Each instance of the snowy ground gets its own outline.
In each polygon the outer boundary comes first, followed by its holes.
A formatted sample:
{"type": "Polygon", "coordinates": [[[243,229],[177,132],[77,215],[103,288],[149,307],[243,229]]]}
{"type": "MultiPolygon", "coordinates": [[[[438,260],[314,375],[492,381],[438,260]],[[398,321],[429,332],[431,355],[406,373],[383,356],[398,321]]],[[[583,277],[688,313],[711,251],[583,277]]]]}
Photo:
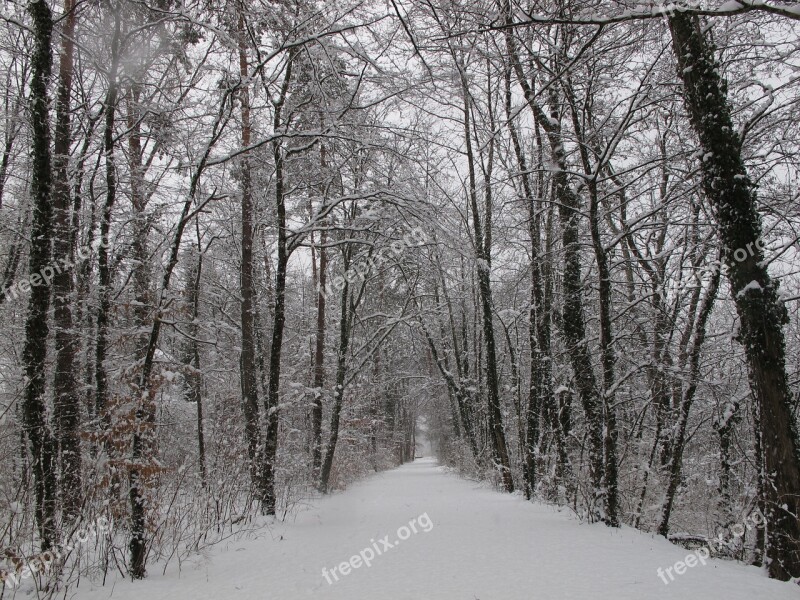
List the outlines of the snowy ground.
{"type": "Polygon", "coordinates": [[[769,580],[756,568],[714,559],[689,569],[666,585],[656,573],[684,559],[688,552],[661,539],[627,528],[612,530],[604,526],[579,524],[568,514],[488,489],[444,472],[432,459],[421,459],[395,470],[379,474],[337,495],[316,502],[292,522],[275,524],[263,538],[240,541],[217,547],[211,556],[162,575],[156,568],[145,582],[121,581],[91,590],[84,583],[72,597],[82,600],[292,600],[305,598],[360,600],[383,598],[390,600],[534,600],[577,599],[620,600],[675,599],[776,600],[800,598],[799,586],[769,580]],[[375,556],[368,568],[363,563],[343,576],[339,564],[364,551],[363,558],[370,559],[369,547],[375,556]],[[395,544],[399,531],[409,538],[387,550],[379,540],[388,534],[388,543],[395,544]],[[337,566],[338,583],[329,572],[337,566]],[[322,575],[325,566],[331,583],[322,575]]]}

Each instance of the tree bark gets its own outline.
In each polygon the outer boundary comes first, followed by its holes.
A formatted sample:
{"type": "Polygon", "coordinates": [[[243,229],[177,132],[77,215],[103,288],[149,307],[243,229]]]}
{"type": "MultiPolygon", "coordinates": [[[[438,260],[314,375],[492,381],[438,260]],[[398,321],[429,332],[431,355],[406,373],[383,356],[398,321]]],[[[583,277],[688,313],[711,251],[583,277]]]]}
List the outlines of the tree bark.
{"type": "Polygon", "coordinates": [[[731,497],[731,446],[733,442],[733,434],[735,426],[740,419],[738,401],[725,402],[722,407],[723,414],[715,420],[715,428],[718,436],[720,453],[719,474],[719,513],[716,520],[720,527],[726,528],[734,524],[731,497]]]}
{"type": "Polygon", "coordinates": [[[205,487],[207,478],[205,454],[205,443],[202,390],[202,374],[200,370],[200,358],[199,343],[197,339],[200,298],[200,291],[203,257],[203,251],[200,244],[201,237],[198,218],[195,220],[198,243],[197,248],[197,262],[191,266],[187,274],[188,302],[191,308],[191,323],[188,329],[190,338],[187,345],[184,362],[186,368],[185,381],[185,399],[196,404],[197,439],[198,445],[198,463],[202,486],[205,487]]]}
{"type": "Polygon", "coordinates": [[[97,330],[95,352],[95,413],[102,423],[106,431],[110,423],[110,415],[106,412],[108,397],[108,384],[105,363],[107,353],[109,316],[111,308],[111,288],[112,278],[109,257],[111,214],[116,201],[117,184],[114,154],[114,131],[118,92],[118,77],[120,47],[121,25],[119,13],[115,10],[114,27],[111,50],[111,65],[108,77],[108,87],[104,104],[105,119],[103,137],[104,141],[103,150],[105,163],[106,193],[105,203],[101,213],[98,252],[99,303],[96,324],[97,330]]]}
{"type": "Polygon", "coordinates": [[[35,514],[42,552],[49,550],[56,538],[56,498],[55,443],[47,421],[47,413],[44,399],[50,295],[50,281],[43,277],[46,268],[50,270],[53,217],[48,85],[52,63],[52,13],[46,0],[37,0],[29,5],[34,27],[34,49],[31,62],[30,101],[32,136],[32,188],[34,204],[29,263],[31,290],[26,318],[23,357],[24,370],[27,381],[23,402],[23,424],[30,446],[35,489],[35,514]]]}
{"type": "Polygon", "coordinates": [[[326,322],[326,300],[324,290],[327,283],[327,252],[323,246],[319,251],[318,285],[317,302],[314,359],[314,376],[313,380],[314,396],[312,410],[312,424],[313,448],[312,452],[313,474],[314,480],[318,479],[320,472],[322,449],[322,393],[325,378],[324,351],[326,322]]]}
{"type": "MultiPolygon", "coordinates": [[[[319,253],[318,269],[315,265],[317,287],[316,306],[316,326],[314,346],[313,379],[314,396],[311,413],[312,429],[312,475],[313,481],[319,481],[322,456],[322,420],[323,416],[322,397],[325,375],[325,351],[326,315],[326,299],[324,291],[327,285],[327,251],[325,247],[326,235],[324,230],[321,234],[321,245],[316,253],[312,245],[312,262],[316,265],[316,258],[314,254],[319,253]]],[[[320,166],[323,177],[327,166],[325,143],[320,143],[320,166]]],[[[325,187],[323,182],[320,187],[321,194],[325,199],[325,187]]]]}
{"type": "MultiPolygon", "coordinates": [[[[349,291],[349,282],[345,279],[341,295],[340,333],[339,345],[337,356],[337,368],[335,385],[333,393],[333,403],[330,428],[329,439],[322,465],[319,483],[319,488],[322,493],[327,493],[329,488],[329,482],[336,446],[338,441],[340,416],[343,403],[344,383],[346,372],[346,360],[349,347],[352,319],[352,312],[355,308],[354,306],[348,311],[348,305],[351,301],[349,291]]],[[[350,264],[347,257],[344,262],[344,268],[346,273],[350,264]]],[[[349,249],[344,252],[349,253],[349,249]]]]}
{"type": "Polygon", "coordinates": [[[75,0],[65,0],[64,7],[66,16],[62,36],[56,108],[56,121],[54,141],[54,171],[53,194],[54,220],[54,259],[62,264],[53,279],[53,292],[55,339],[54,408],[58,445],[58,460],[60,467],[60,485],[62,493],[62,507],[65,518],[71,521],[77,518],[82,496],[80,433],[80,397],[78,391],[75,362],[78,346],[72,309],[75,304],[72,267],[74,263],[74,228],[70,213],[71,202],[68,169],[71,138],[70,125],[70,95],[72,86],[75,21],[75,0]]]}
{"type": "MultiPolygon", "coordinates": [[[[253,211],[254,212],[250,160],[246,152],[241,159],[241,237],[241,261],[240,282],[241,304],[241,344],[240,369],[242,404],[245,420],[245,433],[250,464],[250,476],[255,490],[260,488],[259,477],[258,454],[261,441],[260,436],[258,382],[255,346],[254,314],[256,302],[254,279],[253,244],[254,236],[253,211]]],[[[250,144],[251,132],[249,86],[249,66],[245,41],[246,32],[243,17],[240,13],[239,20],[239,42],[238,49],[241,84],[239,92],[239,99],[241,111],[241,146],[246,149],[250,144]]]]}
{"type": "MultiPolygon", "coordinates": [[[[265,401],[266,423],[266,430],[263,441],[260,499],[262,514],[274,516],[276,507],[275,484],[275,461],[278,443],[279,391],[281,367],[281,354],[285,323],[285,298],[287,267],[289,257],[284,173],[284,151],[280,140],[276,138],[272,144],[275,173],[275,192],[277,228],[277,262],[275,272],[274,305],[274,318],[270,353],[268,391],[265,401]]],[[[280,93],[274,103],[275,109],[272,131],[277,132],[283,127],[282,116],[282,109],[286,100],[292,76],[292,67],[295,51],[290,49],[280,93]]]]}

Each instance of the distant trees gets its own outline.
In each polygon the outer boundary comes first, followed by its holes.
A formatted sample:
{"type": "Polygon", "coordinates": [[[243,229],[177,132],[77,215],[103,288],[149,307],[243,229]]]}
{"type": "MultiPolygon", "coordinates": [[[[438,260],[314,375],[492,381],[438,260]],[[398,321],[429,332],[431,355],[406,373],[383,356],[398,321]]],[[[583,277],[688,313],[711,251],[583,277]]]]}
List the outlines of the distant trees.
{"type": "MultiPolygon", "coordinates": [[[[537,329],[538,307],[543,305],[542,274],[536,263],[540,242],[531,176],[545,176],[559,214],[564,267],[557,276],[556,322],[562,337],[546,365],[558,379],[563,371],[559,353],[563,342],[575,387],[584,407],[584,438],[588,443],[588,468],[593,490],[588,499],[591,514],[614,525],[620,521],[619,472],[625,477],[637,472],[619,466],[633,444],[648,430],[633,412],[641,380],[648,392],[656,430],[643,473],[634,521],[638,526],[651,477],[665,478],[666,496],[657,529],[667,536],[674,502],[686,480],[682,474],[693,401],[698,391],[712,398],[722,391],[704,379],[703,357],[708,355],[708,328],[723,326],[714,316],[720,268],[713,265],[714,231],[703,222],[703,215],[716,216],[730,276],[742,278],[733,295],[742,322],[739,336],[752,337],[741,302],[769,285],[765,269],[745,277],[735,273],[764,262],[763,239],[750,234],[760,227],[754,196],[731,200],[748,179],[733,119],[719,125],[731,112],[715,59],[697,22],[696,8],[677,8],[668,14],[673,46],[685,92],[688,122],[675,109],[675,97],[655,91],[654,83],[675,80],[663,67],[671,58],[663,53],[644,50],[664,32],[649,19],[662,16],[657,10],[631,17],[642,24],[609,30],[617,20],[612,11],[588,18],[572,16],[567,6],[553,4],[550,16],[540,5],[534,20],[516,19],[518,7],[507,1],[469,13],[452,1],[445,20],[443,6],[421,2],[412,31],[441,27],[447,43],[469,57],[466,67],[457,63],[458,73],[469,72],[469,84],[460,75],[456,87],[469,89],[469,102],[491,84],[492,70],[478,67],[482,60],[494,61],[509,82],[506,103],[508,145],[497,142],[501,130],[492,123],[492,92],[482,110],[491,139],[482,149],[496,155],[526,202],[534,281],[528,302],[530,333],[530,387],[534,391],[536,376],[547,372],[538,362],[536,347],[547,348],[545,331],[537,329]],[[610,65],[639,60],[646,55],[640,68],[632,67],[619,94],[612,92],[610,65]],[[528,161],[523,148],[540,149],[542,136],[550,145],[550,157],[538,170],[528,161]],[[702,162],[693,162],[678,137],[690,130],[700,139],[702,162]],[[657,153],[631,158],[632,145],[658,134],[657,153]],[[723,232],[748,221],[754,223],[745,236],[723,232]],[[520,125],[520,99],[531,109],[529,120],[520,125]],[[643,363],[633,357],[642,349],[651,358],[643,363]],[[680,213],[689,216],[688,224],[676,226],[680,213]],[[652,307],[651,321],[642,320],[647,305],[652,307]],[[758,242],[763,246],[759,253],[747,251],[758,242]],[[703,73],[713,73],[710,81],[702,81],[703,73]],[[706,198],[714,208],[702,210],[706,198]],[[693,66],[698,59],[712,66],[693,66]],[[661,176],[650,179],[655,167],[661,176]]],[[[783,416],[769,427],[761,419],[754,430],[756,456],[765,435],[778,440],[771,450],[784,456],[782,466],[767,467],[770,477],[751,472],[760,480],[781,479],[772,492],[785,499],[793,494],[797,422],[785,400],[766,400],[763,384],[754,385],[753,402],[783,416]]],[[[557,428],[550,439],[539,438],[539,421],[551,405],[562,417],[566,407],[542,394],[540,403],[529,401],[527,434],[519,434],[525,480],[543,486],[533,456],[544,458],[542,444],[552,444],[555,463],[565,465],[557,428]]],[[[798,533],[777,514],[772,520],[780,531],[769,549],[772,576],[786,579],[791,571],[775,564],[792,564],[798,533]]],[[[425,332],[452,393],[459,387],[430,330],[425,332]]],[[[777,365],[785,364],[781,342],[761,342],[744,350],[750,361],[764,351],[753,348],[770,345],[777,365]]],[[[491,160],[480,164],[486,177],[483,192],[503,195],[503,178],[491,178],[491,160]]],[[[785,311],[775,295],[769,308],[761,308],[779,324],[785,311]]],[[[517,367],[511,345],[503,366],[512,381],[517,367]]],[[[472,185],[469,156],[465,156],[463,182],[466,198],[472,185]]],[[[745,133],[764,118],[760,108],[742,126],[745,133]]],[[[730,482],[729,456],[719,473],[727,490],[730,482]]],[[[780,366],[756,377],[755,382],[782,376],[780,366]]],[[[459,216],[478,223],[492,213],[485,212],[459,216]]],[[[510,388],[503,402],[510,412],[515,400],[510,388]]],[[[721,440],[728,452],[729,427],[726,423],[721,440]]],[[[767,337],[782,339],[779,326],[767,337]]],[[[776,392],[776,398],[791,398],[790,393],[776,392]]]]}

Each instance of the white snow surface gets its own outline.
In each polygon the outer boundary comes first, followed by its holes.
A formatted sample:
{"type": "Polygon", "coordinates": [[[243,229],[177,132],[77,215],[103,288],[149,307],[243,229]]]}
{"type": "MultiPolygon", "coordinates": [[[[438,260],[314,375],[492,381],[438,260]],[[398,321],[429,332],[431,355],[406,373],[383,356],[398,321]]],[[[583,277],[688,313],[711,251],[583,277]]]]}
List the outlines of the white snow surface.
{"type": "Polygon", "coordinates": [[[689,569],[666,585],[655,572],[685,558],[690,552],[656,536],[625,527],[615,531],[600,524],[580,524],[568,511],[526,501],[519,496],[504,494],[446,472],[433,458],[423,458],[399,468],[376,475],[331,497],[316,500],[293,520],[271,524],[260,537],[217,545],[208,557],[168,569],[165,576],[155,564],[148,579],[138,582],[115,580],[93,588],[85,581],[70,597],[85,600],[293,600],[297,599],[388,600],[627,600],[672,599],[779,600],[800,598],[798,585],[769,580],[760,569],[737,563],[713,559],[689,569]],[[427,533],[420,526],[417,533],[374,558],[370,567],[363,565],[329,585],[322,575],[322,567],[333,568],[388,534],[390,542],[397,541],[397,530],[425,512],[434,526],[427,533]]]}

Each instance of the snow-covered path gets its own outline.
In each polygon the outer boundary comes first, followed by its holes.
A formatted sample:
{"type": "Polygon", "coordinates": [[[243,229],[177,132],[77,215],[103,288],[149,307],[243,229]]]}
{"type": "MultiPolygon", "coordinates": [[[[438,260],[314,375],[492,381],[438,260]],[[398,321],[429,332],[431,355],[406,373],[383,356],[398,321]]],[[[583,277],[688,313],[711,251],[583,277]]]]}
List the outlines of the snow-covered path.
{"type": "Polygon", "coordinates": [[[736,600],[800,598],[798,586],[768,580],[755,568],[713,559],[691,568],[667,585],[658,577],[656,569],[670,567],[687,556],[687,551],[658,538],[628,528],[613,530],[600,525],[581,525],[567,513],[494,491],[444,472],[432,459],[422,459],[395,470],[376,475],[333,497],[317,501],[292,522],[275,524],[263,538],[235,542],[216,548],[210,557],[163,575],[156,571],[143,583],[120,582],[90,591],[83,584],[74,597],[79,599],[158,600],[280,600],[321,599],[452,600],[661,599],[736,600]],[[339,565],[364,550],[363,557],[370,559],[369,547],[374,555],[370,567],[362,564],[344,576],[339,565]],[[393,544],[398,540],[398,531],[409,538],[385,550],[381,537],[393,544]],[[336,566],[339,582],[329,572],[336,566]],[[414,527],[401,529],[417,517],[414,527]],[[331,584],[322,575],[327,567],[331,584]]]}

